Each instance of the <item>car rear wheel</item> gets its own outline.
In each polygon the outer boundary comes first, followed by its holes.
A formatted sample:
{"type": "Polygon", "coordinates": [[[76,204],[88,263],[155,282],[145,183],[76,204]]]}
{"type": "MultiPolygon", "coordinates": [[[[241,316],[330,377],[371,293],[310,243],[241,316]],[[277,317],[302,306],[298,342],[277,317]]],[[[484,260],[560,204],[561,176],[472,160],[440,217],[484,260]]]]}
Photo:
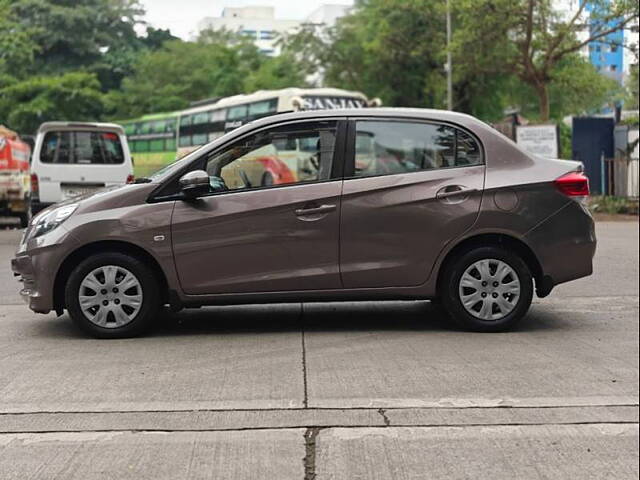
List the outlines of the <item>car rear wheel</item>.
{"type": "Polygon", "coordinates": [[[515,253],[496,247],[480,247],[468,251],[446,266],[443,278],[441,296],[444,307],[454,321],[465,329],[483,332],[495,332],[509,329],[522,319],[529,309],[533,295],[533,281],[531,273],[525,262],[515,253]]]}
{"type": "Polygon", "coordinates": [[[139,335],[148,329],[158,312],[160,301],[158,284],[151,270],[137,258],[125,254],[112,252],[94,255],[83,261],[74,269],[69,277],[65,291],[66,306],[74,323],[87,333],[98,338],[124,338],[139,335]]]}

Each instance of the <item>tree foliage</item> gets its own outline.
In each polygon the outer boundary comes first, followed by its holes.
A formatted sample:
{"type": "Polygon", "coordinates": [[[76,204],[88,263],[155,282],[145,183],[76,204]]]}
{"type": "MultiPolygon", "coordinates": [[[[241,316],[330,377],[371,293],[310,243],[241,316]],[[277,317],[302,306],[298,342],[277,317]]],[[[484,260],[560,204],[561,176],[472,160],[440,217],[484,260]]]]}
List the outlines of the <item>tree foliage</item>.
{"type": "MultiPolygon", "coordinates": [[[[48,120],[119,119],[187,107],[192,101],[253,91],[311,84],[363,91],[368,97],[380,97],[386,105],[445,108],[446,91],[446,0],[356,0],[355,9],[330,29],[309,25],[281,39],[283,55],[273,58],[264,55],[246,38],[228,31],[206,31],[195,41],[184,42],[167,31],[146,26],[139,0],[0,0],[0,121],[26,133],[33,132],[39,122],[48,120]]],[[[618,84],[599,74],[579,53],[591,39],[601,40],[639,17],[636,0],[589,0],[580,0],[574,14],[563,13],[554,0],[450,0],[454,39],[449,49],[453,57],[454,108],[490,121],[500,119],[508,108],[542,120],[597,110],[605,103],[624,98],[618,84]],[[587,35],[579,35],[588,11],[593,24],[587,35]]],[[[625,104],[637,107],[637,91],[630,82],[625,104]]]]}
{"type": "Polygon", "coordinates": [[[94,121],[101,116],[103,108],[103,101],[99,82],[94,74],[78,72],[72,72],[57,76],[47,76],[33,77],[25,81],[13,83],[0,90],[0,118],[13,128],[21,132],[35,132],[40,124],[49,120],[63,120],[94,121]]]}
{"type": "MultiPolygon", "coordinates": [[[[524,84],[531,88],[537,98],[540,120],[544,121],[550,119],[552,102],[549,91],[553,84],[566,86],[568,94],[578,85],[586,85],[581,78],[574,76],[557,77],[560,72],[566,71],[568,57],[576,58],[577,53],[593,41],[606,39],[608,35],[621,30],[638,18],[638,3],[634,0],[581,0],[574,11],[569,14],[557,8],[557,2],[550,0],[456,0],[456,10],[458,23],[454,46],[457,58],[472,57],[465,67],[475,71],[496,74],[513,74],[524,84]]],[[[597,82],[606,89],[611,87],[603,82],[597,82]]],[[[574,60],[569,60],[575,67],[579,63],[574,60]]]]}
{"type": "Polygon", "coordinates": [[[260,54],[255,46],[245,38],[225,31],[206,31],[194,42],[169,41],[159,50],[145,54],[136,65],[134,74],[124,80],[121,91],[112,91],[107,100],[110,115],[116,118],[128,118],[151,112],[167,111],[185,108],[193,101],[213,97],[227,96],[261,89],[280,88],[287,86],[300,86],[304,81],[303,75],[287,55],[273,59],[260,54]]]}

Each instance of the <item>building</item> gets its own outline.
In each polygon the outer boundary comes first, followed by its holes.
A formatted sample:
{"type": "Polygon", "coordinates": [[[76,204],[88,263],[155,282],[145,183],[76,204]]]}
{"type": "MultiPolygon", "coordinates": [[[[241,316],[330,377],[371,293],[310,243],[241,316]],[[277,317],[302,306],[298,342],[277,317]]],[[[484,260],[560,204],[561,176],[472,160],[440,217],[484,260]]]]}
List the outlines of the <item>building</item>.
{"type": "Polygon", "coordinates": [[[275,8],[267,6],[248,6],[244,7],[227,7],[223,9],[221,17],[206,17],[198,23],[198,31],[224,29],[241,33],[251,38],[262,53],[272,56],[278,55],[280,51],[276,41],[280,34],[293,32],[300,24],[300,20],[275,19],[275,8]]]}
{"type": "Polygon", "coordinates": [[[323,4],[306,17],[303,23],[315,25],[319,27],[326,27],[330,28],[334,26],[339,18],[348,15],[353,8],[353,6],[337,4],[323,4]]]}
{"type": "MultiPolygon", "coordinates": [[[[590,61],[599,72],[622,83],[628,74],[631,66],[637,61],[633,53],[628,47],[638,44],[638,31],[637,26],[612,33],[596,41],[590,42],[579,52],[590,61]]],[[[591,31],[596,24],[592,14],[597,7],[592,3],[587,3],[583,13],[578,22],[581,28],[577,33],[578,40],[583,41],[588,39],[591,31]]],[[[564,19],[572,18],[580,7],[584,0],[556,0],[556,6],[564,19]]]]}
{"type": "Polygon", "coordinates": [[[349,13],[351,6],[335,4],[326,4],[319,7],[303,20],[283,19],[275,18],[275,11],[273,7],[265,6],[229,7],[224,8],[220,17],[206,17],[198,23],[198,32],[210,29],[217,30],[224,29],[236,32],[240,32],[252,39],[260,51],[266,55],[275,56],[280,54],[280,49],[277,42],[279,35],[294,32],[302,25],[307,24],[316,25],[320,27],[330,27],[336,24],[337,19],[349,13]]]}
{"type": "MultiPolygon", "coordinates": [[[[615,80],[621,84],[623,80],[624,68],[624,60],[625,30],[619,30],[597,40],[589,43],[589,60],[599,72],[615,80]]],[[[588,22],[589,28],[606,28],[614,25],[614,21],[609,22],[609,25],[605,26],[596,24],[596,20],[590,18],[588,22]]],[[[590,13],[594,11],[594,7],[590,4],[587,4],[586,10],[590,13]]]]}

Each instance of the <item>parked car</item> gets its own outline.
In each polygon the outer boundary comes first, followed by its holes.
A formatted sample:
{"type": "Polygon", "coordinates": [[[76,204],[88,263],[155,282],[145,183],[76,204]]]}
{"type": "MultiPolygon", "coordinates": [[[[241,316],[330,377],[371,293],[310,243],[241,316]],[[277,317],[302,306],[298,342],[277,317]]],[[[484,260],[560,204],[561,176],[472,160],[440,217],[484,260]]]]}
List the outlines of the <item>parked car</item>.
{"type": "Polygon", "coordinates": [[[94,192],[106,187],[118,186],[133,182],[133,169],[132,160],[123,128],[115,124],[70,122],[48,122],[41,125],[37,134],[31,166],[32,210],[34,214],[51,205],[88,193],[94,192]]]}
{"type": "Polygon", "coordinates": [[[93,336],[107,338],[138,335],[154,323],[163,304],[175,310],[206,305],[306,301],[421,299],[439,300],[453,320],[469,330],[498,331],[514,326],[527,312],[535,290],[539,297],[547,296],[555,285],[589,275],[596,246],[593,219],[583,204],[590,188],[578,162],[535,158],[486,124],[468,115],[430,109],[372,109],[290,113],[261,119],[229,133],[151,176],[128,185],[69,200],[36,216],[25,233],[12,267],[25,283],[22,293],[32,310],[42,313],[68,311],[74,323],[93,336]],[[304,179],[277,184],[252,183],[246,171],[256,178],[267,163],[254,153],[285,137],[317,146],[304,179]],[[367,138],[356,150],[356,138],[367,138]]]}
{"type": "Polygon", "coordinates": [[[23,142],[16,133],[0,125],[0,216],[18,217],[23,228],[27,227],[31,217],[30,199],[31,189],[29,171],[29,161],[31,149],[27,143],[23,142]]]}

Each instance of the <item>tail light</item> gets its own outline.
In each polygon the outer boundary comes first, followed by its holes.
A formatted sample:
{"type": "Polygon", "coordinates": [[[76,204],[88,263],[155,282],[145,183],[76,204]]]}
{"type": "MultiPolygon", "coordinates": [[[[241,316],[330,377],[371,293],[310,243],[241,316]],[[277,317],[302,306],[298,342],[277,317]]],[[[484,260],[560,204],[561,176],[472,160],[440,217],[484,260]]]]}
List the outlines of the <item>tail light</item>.
{"type": "Polygon", "coordinates": [[[589,185],[589,178],[582,172],[571,172],[556,179],[554,183],[560,192],[569,197],[581,197],[575,199],[579,200],[589,196],[590,192],[589,185]]]}
{"type": "Polygon", "coordinates": [[[31,185],[31,199],[36,201],[39,200],[39,180],[37,174],[33,173],[32,173],[30,177],[31,185]]]}
{"type": "Polygon", "coordinates": [[[135,176],[131,174],[132,175],[128,175],[126,181],[127,184],[131,184],[135,182],[135,176]]]}

